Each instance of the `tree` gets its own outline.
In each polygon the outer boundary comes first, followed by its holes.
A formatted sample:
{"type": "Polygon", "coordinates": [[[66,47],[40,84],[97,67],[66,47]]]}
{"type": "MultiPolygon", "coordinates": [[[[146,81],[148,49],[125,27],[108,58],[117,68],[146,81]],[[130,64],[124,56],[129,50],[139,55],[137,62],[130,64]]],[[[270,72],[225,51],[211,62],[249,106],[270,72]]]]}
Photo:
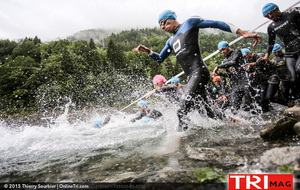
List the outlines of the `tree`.
{"type": "Polygon", "coordinates": [[[116,45],[112,39],[110,39],[107,48],[107,58],[110,64],[111,69],[114,70],[122,70],[126,67],[125,62],[125,56],[123,52],[120,47],[121,46],[116,45]]]}
{"type": "Polygon", "coordinates": [[[7,59],[12,53],[15,47],[17,47],[17,43],[13,41],[5,40],[0,40],[0,64],[4,64],[7,60],[7,59]]]}
{"type": "Polygon", "coordinates": [[[95,48],[96,50],[96,44],[94,42],[93,38],[90,38],[89,45],[90,49],[94,50],[95,48]]]}
{"type": "Polygon", "coordinates": [[[12,53],[13,58],[15,58],[19,56],[23,56],[26,57],[28,56],[34,59],[36,61],[34,62],[40,63],[41,59],[40,50],[40,45],[38,44],[34,44],[34,42],[28,39],[24,39],[19,46],[15,47],[12,53]]]}

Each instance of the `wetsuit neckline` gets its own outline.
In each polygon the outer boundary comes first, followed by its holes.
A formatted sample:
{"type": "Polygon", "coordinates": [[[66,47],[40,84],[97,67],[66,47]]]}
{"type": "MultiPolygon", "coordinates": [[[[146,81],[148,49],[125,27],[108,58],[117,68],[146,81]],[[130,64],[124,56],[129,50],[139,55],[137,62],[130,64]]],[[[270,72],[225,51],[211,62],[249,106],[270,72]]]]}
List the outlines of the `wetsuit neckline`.
{"type": "Polygon", "coordinates": [[[283,18],[283,13],[282,13],[274,20],[275,22],[281,20],[282,16],[283,18]]]}
{"type": "Polygon", "coordinates": [[[181,25],[180,23],[175,29],[173,34],[176,34],[179,29],[181,25]]]}
{"type": "Polygon", "coordinates": [[[233,50],[231,50],[225,57],[227,58],[232,54],[233,50]]]}

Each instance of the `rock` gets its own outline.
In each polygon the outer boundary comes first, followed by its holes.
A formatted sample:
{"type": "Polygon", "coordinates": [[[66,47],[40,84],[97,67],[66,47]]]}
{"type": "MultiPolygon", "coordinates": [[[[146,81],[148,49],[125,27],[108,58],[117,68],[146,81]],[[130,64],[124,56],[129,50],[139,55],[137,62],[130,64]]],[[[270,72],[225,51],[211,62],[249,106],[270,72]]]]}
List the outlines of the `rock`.
{"type": "Polygon", "coordinates": [[[269,168],[273,166],[273,165],[277,166],[288,165],[291,167],[294,167],[298,165],[297,161],[300,157],[300,147],[298,146],[296,147],[288,147],[278,148],[274,148],[263,153],[263,154],[260,159],[260,161],[265,167],[269,168]]]}
{"type": "Polygon", "coordinates": [[[286,116],[296,119],[298,121],[300,121],[300,107],[293,107],[286,109],[283,114],[286,116]]]}
{"type": "Polygon", "coordinates": [[[276,140],[285,138],[287,136],[294,135],[296,134],[293,128],[294,124],[298,121],[294,119],[289,117],[283,116],[279,116],[278,118],[274,119],[272,123],[268,124],[265,129],[261,130],[260,135],[264,140],[276,140]]]}
{"type": "Polygon", "coordinates": [[[108,183],[116,183],[120,182],[129,181],[133,179],[136,174],[133,172],[125,172],[127,173],[123,173],[119,175],[109,178],[106,179],[101,182],[108,183]]]}
{"type": "Polygon", "coordinates": [[[187,156],[191,159],[199,160],[216,165],[231,166],[235,166],[242,165],[244,164],[244,160],[241,156],[236,154],[232,148],[228,147],[208,148],[201,148],[193,147],[186,145],[187,156]]]}
{"type": "Polygon", "coordinates": [[[138,173],[135,177],[134,175],[133,179],[129,182],[134,183],[145,183],[148,181],[146,180],[152,179],[152,180],[157,178],[159,175],[158,176],[157,172],[143,172],[139,174],[138,173]]]}
{"type": "Polygon", "coordinates": [[[299,137],[300,135],[300,122],[299,122],[295,124],[293,128],[295,132],[299,137]]]}

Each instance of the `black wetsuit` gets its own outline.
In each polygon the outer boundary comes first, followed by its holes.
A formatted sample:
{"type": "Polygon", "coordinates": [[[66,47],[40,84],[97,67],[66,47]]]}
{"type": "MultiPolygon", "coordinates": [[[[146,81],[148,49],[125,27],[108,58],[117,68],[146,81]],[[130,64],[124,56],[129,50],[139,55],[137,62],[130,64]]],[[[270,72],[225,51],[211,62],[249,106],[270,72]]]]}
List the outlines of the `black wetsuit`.
{"type": "Polygon", "coordinates": [[[268,60],[267,62],[261,61],[257,61],[255,66],[255,70],[257,74],[257,77],[260,88],[260,103],[263,112],[266,112],[270,110],[270,102],[274,97],[279,88],[279,84],[280,82],[279,78],[275,73],[274,67],[268,60]]]}
{"type": "Polygon", "coordinates": [[[182,95],[183,95],[183,90],[184,86],[182,84],[181,88],[179,88],[175,85],[173,84],[169,84],[171,85],[164,86],[160,88],[156,89],[156,92],[160,93],[164,93],[164,95],[170,103],[177,105],[179,105],[180,100],[182,95]]]}
{"type": "Polygon", "coordinates": [[[157,119],[163,116],[163,115],[160,111],[153,109],[149,109],[148,108],[147,113],[148,114],[142,113],[137,117],[131,120],[132,122],[136,122],[134,121],[139,120],[143,118],[144,117],[148,117],[152,119],[157,119]]]}
{"type": "Polygon", "coordinates": [[[200,50],[199,41],[199,28],[217,28],[229,32],[236,33],[238,28],[228,23],[218,21],[204,20],[199,17],[192,17],[179,26],[178,30],[175,33],[166,43],[166,45],[163,49],[160,54],[154,53],[149,55],[152,59],[158,62],[162,62],[170,55],[173,50],[179,63],[182,67],[184,71],[187,78],[188,83],[186,85],[184,95],[180,103],[180,108],[177,113],[179,120],[179,127],[186,124],[183,119],[187,114],[193,106],[195,104],[199,105],[200,101],[204,104],[208,117],[216,118],[216,114],[212,111],[210,106],[207,101],[207,95],[205,86],[209,83],[209,72],[207,67],[203,61],[200,50]]]}
{"type": "MultiPolygon", "coordinates": [[[[214,104],[219,108],[223,110],[223,111],[228,108],[231,104],[230,105],[230,100],[231,90],[225,78],[225,77],[222,76],[221,83],[221,85],[217,86],[215,86],[216,90],[214,93],[214,91],[210,92],[211,94],[212,99],[214,100],[214,104]],[[226,96],[227,100],[228,101],[223,102],[223,101],[216,102],[215,100],[222,96],[226,96]]],[[[223,74],[219,73],[221,74],[220,76],[223,74]]]]}
{"type": "MultiPolygon", "coordinates": [[[[251,67],[246,71],[248,74],[249,78],[251,87],[254,88],[259,88],[259,84],[260,84],[258,77],[255,77],[254,72],[255,74],[256,70],[255,67],[251,67]]],[[[249,63],[253,63],[255,62],[260,58],[264,57],[264,54],[260,53],[256,54],[253,54],[253,56],[244,62],[249,63]]]]}
{"type": "Polygon", "coordinates": [[[230,80],[231,90],[231,100],[234,110],[231,111],[235,112],[239,109],[242,102],[243,96],[244,98],[244,109],[248,111],[250,108],[252,101],[251,95],[250,92],[252,91],[250,85],[249,80],[244,69],[241,67],[244,63],[244,59],[240,50],[236,49],[237,50],[232,51],[228,54],[226,56],[221,65],[219,65],[216,67],[226,69],[226,72],[230,80]]]}
{"type": "Polygon", "coordinates": [[[286,64],[286,59],[284,54],[282,53],[279,57],[275,57],[271,60],[271,64],[273,64],[276,70],[276,73],[279,77],[281,81],[280,88],[285,101],[284,104],[286,104],[289,98],[289,91],[290,87],[289,74],[286,64]]]}
{"type": "Polygon", "coordinates": [[[296,84],[297,76],[299,79],[300,71],[300,15],[300,7],[296,7],[282,13],[280,16],[268,26],[268,34],[269,38],[268,43],[267,52],[269,56],[273,48],[275,41],[277,35],[285,46],[286,54],[285,52],[287,66],[290,75],[291,89],[294,96],[299,92],[297,89],[296,84]]]}

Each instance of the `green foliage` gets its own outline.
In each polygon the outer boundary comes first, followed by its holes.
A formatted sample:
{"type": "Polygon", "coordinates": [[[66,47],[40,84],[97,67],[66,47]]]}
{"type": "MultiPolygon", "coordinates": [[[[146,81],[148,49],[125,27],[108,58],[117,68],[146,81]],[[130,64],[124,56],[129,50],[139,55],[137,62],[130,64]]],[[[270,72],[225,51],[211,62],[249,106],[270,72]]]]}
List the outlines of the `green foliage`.
{"type": "Polygon", "coordinates": [[[279,169],[280,173],[292,174],[293,172],[293,170],[287,165],[281,165],[283,166],[279,169]]]}
{"type": "MultiPolygon", "coordinates": [[[[152,88],[150,79],[157,74],[162,74],[168,79],[182,71],[181,67],[177,62],[175,55],[171,54],[164,62],[160,64],[150,59],[147,54],[143,53],[139,54],[131,51],[140,44],[145,45],[155,52],[161,51],[170,35],[162,30],[157,28],[133,29],[114,34],[104,38],[107,34],[102,35],[92,30],[88,32],[97,36],[97,39],[85,37],[84,40],[64,39],[47,43],[42,43],[38,37],[30,38],[25,38],[16,42],[7,40],[0,40],[0,113],[19,113],[25,110],[33,110],[38,111],[63,106],[68,102],[84,105],[113,106],[126,105],[137,98],[144,94],[152,88]]],[[[200,30],[199,38],[203,58],[214,52],[219,41],[223,40],[232,41],[238,37],[235,35],[223,32],[212,33],[205,30],[200,30]]],[[[265,52],[266,40],[255,49],[251,48],[249,39],[244,39],[232,46],[232,49],[246,47],[250,48],[254,52],[265,52]]],[[[211,72],[224,58],[223,55],[219,54],[205,62],[211,72]]],[[[264,39],[266,39],[266,34],[262,34],[264,39]]]]}
{"type": "Polygon", "coordinates": [[[221,169],[217,169],[214,167],[205,167],[200,169],[198,168],[194,170],[194,178],[195,176],[200,183],[207,181],[206,182],[218,181],[225,182],[226,176],[226,175],[221,169]]]}

